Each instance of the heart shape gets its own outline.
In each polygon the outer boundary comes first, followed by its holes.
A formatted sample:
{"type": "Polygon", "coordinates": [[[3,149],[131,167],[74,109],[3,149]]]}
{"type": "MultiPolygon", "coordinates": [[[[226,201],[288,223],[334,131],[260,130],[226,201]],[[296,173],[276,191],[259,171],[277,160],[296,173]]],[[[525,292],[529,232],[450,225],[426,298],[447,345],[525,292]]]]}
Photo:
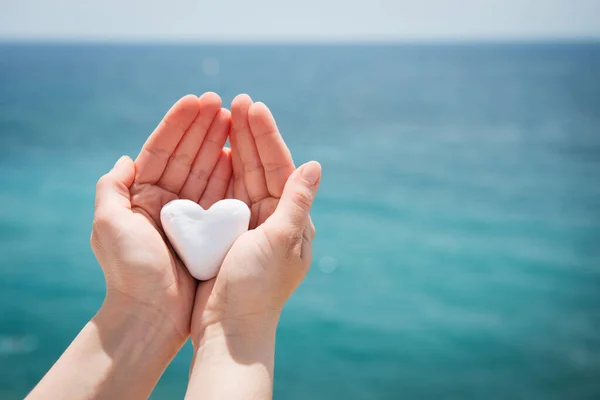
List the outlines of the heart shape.
{"type": "Polygon", "coordinates": [[[162,226],[170,242],[192,276],[199,280],[207,280],[216,276],[227,253],[237,238],[249,229],[250,210],[244,202],[234,199],[227,199],[219,201],[206,210],[192,200],[178,199],[167,203],[161,210],[161,220],[162,226]]]}

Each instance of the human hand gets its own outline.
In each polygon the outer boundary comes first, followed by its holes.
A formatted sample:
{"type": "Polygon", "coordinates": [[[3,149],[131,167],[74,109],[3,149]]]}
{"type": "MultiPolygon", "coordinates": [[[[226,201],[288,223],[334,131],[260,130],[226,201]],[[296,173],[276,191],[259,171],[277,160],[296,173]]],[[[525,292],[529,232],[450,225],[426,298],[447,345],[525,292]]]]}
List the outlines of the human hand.
{"type": "Polygon", "coordinates": [[[229,131],[231,116],[229,111],[221,108],[221,99],[215,93],[206,93],[199,98],[192,95],[185,96],[172,107],[144,145],[135,163],[128,157],[121,158],[112,170],[98,181],[95,211],[91,245],[105,275],[107,288],[104,306],[122,310],[146,321],[150,327],[159,325],[179,347],[183,344],[189,335],[190,319],[196,286],[196,282],[189,274],[165,239],[160,222],[160,210],[167,202],[179,198],[190,199],[204,206],[225,197],[232,170],[229,149],[223,149],[229,131]]]}
{"type": "Polygon", "coordinates": [[[219,325],[218,332],[227,334],[227,330],[240,331],[250,331],[264,327],[273,332],[284,304],[303,279],[309,268],[312,256],[312,241],[316,232],[309,213],[321,176],[321,166],[314,161],[295,169],[291,155],[278,130],[275,121],[268,108],[262,103],[255,103],[246,95],[240,95],[232,102],[232,124],[230,139],[232,149],[233,177],[229,195],[247,203],[251,210],[250,230],[238,238],[228,253],[215,280],[202,283],[198,286],[192,323],[192,340],[196,347],[200,346],[211,326],[219,325]]]}
{"type": "Polygon", "coordinates": [[[275,337],[275,332],[282,307],[307,273],[312,257],[312,241],[316,232],[308,214],[320,181],[321,166],[313,161],[295,170],[291,155],[280,134],[268,108],[262,103],[255,103],[246,95],[239,95],[232,103],[232,127],[230,136],[233,176],[228,196],[244,201],[251,209],[250,230],[239,237],[228,252],[216,278],[198,285],[192,320],[191,336],[195,351],[186,398],[237,398],[268,399],[272,397],[275,337]]]}
{"type": "Polygon", "coordinates": [[[188,337],[191,312],[196,283],[164,240],[164,234],[160,227],[159,214],[163,204],[177,198],[190,199],[205,206],[225,196],[232,171],[229,149],[223,149],[229,129],[231,117],[229,111],[220,109],[221,99],[213,93],[207,93],[199,98],[190,95],[183,98],[174,105],[143,147],[135,163],[128,157],[121,158],[112,170],[98,181],[91,245],[105,275],[107,287],[105,302],[31,393],[27,399],[147,398],[167,366],[188,337]]]}

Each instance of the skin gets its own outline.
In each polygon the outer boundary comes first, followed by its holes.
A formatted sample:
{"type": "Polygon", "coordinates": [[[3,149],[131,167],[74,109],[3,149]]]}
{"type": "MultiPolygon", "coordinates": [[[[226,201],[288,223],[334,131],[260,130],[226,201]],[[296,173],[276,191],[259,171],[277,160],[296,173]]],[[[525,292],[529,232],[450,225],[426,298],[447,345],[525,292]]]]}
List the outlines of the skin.
{"type": "Polygon", "coordinates": [[[192,321],[192,341],[196,349],[186,398],[220,399],[224,398],[265,399],[272,397],[275,333],[281,311],[286,301],[304,278],[310,266],[315,229],[308,215],[320,181],[321,167],[317,162],[307,163],[296,170],[289,152],[267,107],[261,103],[253,103],[247,95],[239,95],[232,103],[232,129],[230,135],[233,163],[232,195],[250,205],[251,212],[251,230],[239,237],[228,253],[216,278],[198,286],[192,321]]]}
{"type": "Polygon", "coordinates": [[[199,98],[188,94],[172,107],[144,145],[135,162],[127,157],[121,158],[112,170],[98,181],[91,245],[106,278],[106,298],[101,308],[27,398],[45,398],[147,398],[166,367],[191,334],[195,349],[187,397],[218,398],[271,398],[275,329],[283,305],[309,269],[314,228],[308,215],[320,178],[320,166],[314,162],[295,169],[289,152],[267,107],[242,94],[233,101],[231,113],[221,107],[221,99],[215,93],[206,93],[199,98]],[[160,209],[169,201],[180,198],[193,200],[205,208],[226,197],[236,197],[251,207],[251,230],[238,239],[227,256],[216,279],[199,283],[191,277],[166,240],[160,224],[160,209]],[[229,133],[232,150],[223,147],[229,133]],[[231,378],[238,382],[232,389],[231,378]]]}

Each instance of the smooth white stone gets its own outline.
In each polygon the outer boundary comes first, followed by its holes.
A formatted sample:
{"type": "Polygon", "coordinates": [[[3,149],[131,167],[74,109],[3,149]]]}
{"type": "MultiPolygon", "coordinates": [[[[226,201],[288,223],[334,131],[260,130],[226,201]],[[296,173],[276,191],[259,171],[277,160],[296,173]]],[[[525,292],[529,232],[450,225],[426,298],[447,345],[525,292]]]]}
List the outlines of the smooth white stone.
{"type": "Polygon", "coordinates": [[[164,230],[170,242],[192,276],[199,280],[207,280],[216,276],[227,253],[237,238],[249,229],[250,211],[244,202],[233,199],[220,200],[207,210],[190,200],[178,199],[168,203],[161,209],[161,222],[164,230]]]}

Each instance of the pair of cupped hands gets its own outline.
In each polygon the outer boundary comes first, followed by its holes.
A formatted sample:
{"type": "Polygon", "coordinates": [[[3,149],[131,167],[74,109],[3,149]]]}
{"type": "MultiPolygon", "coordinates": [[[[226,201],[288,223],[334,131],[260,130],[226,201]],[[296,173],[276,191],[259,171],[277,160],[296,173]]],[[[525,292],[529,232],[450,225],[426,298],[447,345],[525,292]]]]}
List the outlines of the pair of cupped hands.
{"type": "Polygon", "coordinates": [[[211,91],[199,97],[189,95],[182,98],[171,108],[143,146],[135,162],[126,156],[119,159],[113,169],[98,180],[91,246],[105,274],[107,288],[106,303],[114,303],[134,312],[137,317],[166,324],[172,331],[174,340],[185,341],[190,333],[194,344],[201,340],[206,329],[215,324],[229,324],[236,330],[276,321],[285,302],[305,276],[311,261],[311,243],[316,232],[309,213],[321,176],[319,163],[310,162],[296,169],[291,154],[279,132],[274,119],[266,105],[260,102],[254,103],[248,95],[239,95],[233,100],[230,111],[222,107],[221,98],[211,91]],[[190,199],[206,209],[226,197],[244,201],[251,209],[250,230],[238,238],[228,253],[216,278],[205,282],[198,282],[190,275],[168,242],[160,224],[160,211],[165,204],[175,199],[190,199]],[[224,147],[228,137],[231,148],[224,147]]]}
{"type": "Polygon", "coordinates": [[[208,92],[199,97],[191,95],[181,98],[168,112],[144,145],[135,161],[125,156],[118,160],[113,169],[98,180],[91,245],[106,278],[106,298],[99,316],[112,320],[136,320],[168,349],[178,350],[190,336],[196,351],[218,337],[258,335],[265,331],[274,332],[284,304],[306,275],[312,258],[311,243],[316,233],[309,212],[321,178],[321,166],[313,161],[296,168],[290,152],[281,136],[271,113],[265,104],[253,101],[248,95],[238,95],[228,111],[217,94],[208,92]],[[244,201],[251,210],[250,229],[236,240],[223,262],[217,277],[208,281],[198,282],[188,272],[167,240],[160,223],[160,211],[165,204],[176,199],[190,199],[206,209],[226,197],[244,201]],[[224,147],[229,137],[230,148],[224,147]]]}

